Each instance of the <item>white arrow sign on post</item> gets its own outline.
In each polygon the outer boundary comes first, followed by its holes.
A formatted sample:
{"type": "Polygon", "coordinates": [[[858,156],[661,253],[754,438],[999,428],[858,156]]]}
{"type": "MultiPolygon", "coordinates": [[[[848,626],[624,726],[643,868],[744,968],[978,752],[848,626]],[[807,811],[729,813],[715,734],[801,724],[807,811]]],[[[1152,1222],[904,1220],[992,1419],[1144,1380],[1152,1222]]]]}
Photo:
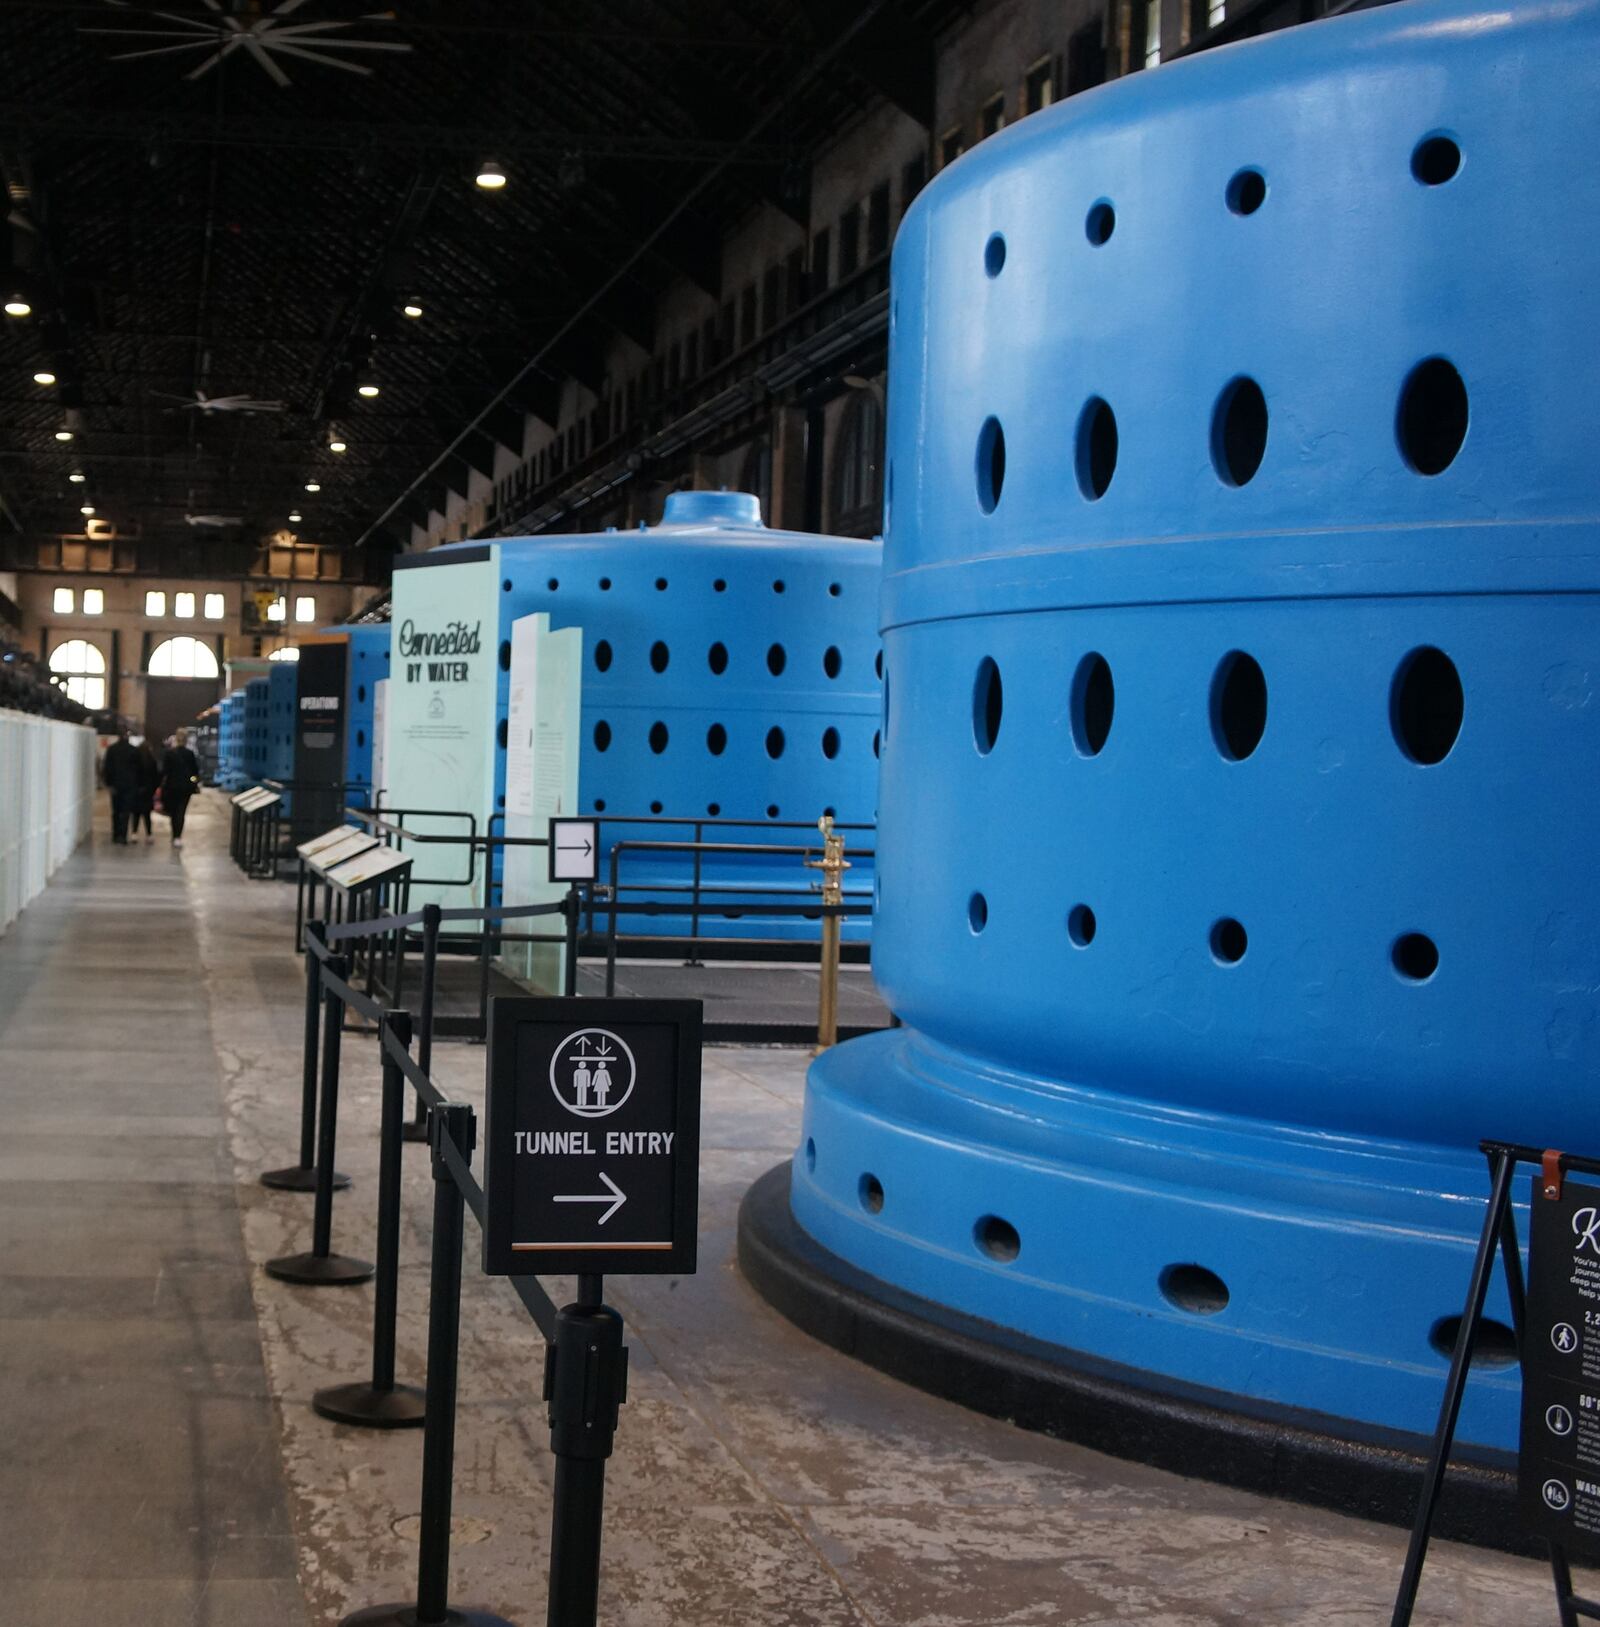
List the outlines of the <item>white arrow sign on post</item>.
{"type": "Polygon", "coordinates": [[[603,1225],[616,1214],[627,1200],[621,1189],[603,1171],[598,1173],[600,1180],[609,1191],[604,1193],[581,1195],[555,1195],[551,1201],[558,1203],[595,1203],[610,1204],[605,1212],[598,1217],[597,1224],[603,1225]]]}
{"type": "Polygon", "coordinates": [[[598,822],[592,819],[551,818],[549,826],[549,881],[554,882],[592,882],[597,879],[599,846],[598,822]]]}

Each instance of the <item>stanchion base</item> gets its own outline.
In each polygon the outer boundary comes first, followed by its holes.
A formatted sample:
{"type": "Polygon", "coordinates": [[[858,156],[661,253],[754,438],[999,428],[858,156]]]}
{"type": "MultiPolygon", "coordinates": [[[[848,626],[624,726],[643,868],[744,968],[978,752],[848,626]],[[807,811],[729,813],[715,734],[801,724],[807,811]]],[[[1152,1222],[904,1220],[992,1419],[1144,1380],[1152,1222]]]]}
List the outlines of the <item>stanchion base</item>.
{"type": "Polygon", "coordinates": [[[350,1257],[334,1254],[324,1257],[307,1252],[269,1260],[264,1266],[268,1275],[283,1281],[309,1286],[359,1284],[372,1279],[375,1269],[371,1263],[350,1257]]]}
{"type": "Polygon", "coordinates": [[[418,1387],[402,1384],[386,1391],[375,1390],[370,1382],[354,1382],[324,1388],[315,1392],[312,1401],[314,1412],[333,1421],[364,1427],[390,1429],[422,1426],[424,1421],[425,1393],[418,1387]]]}
{"type": "MultiPolygon", "coordinates": [[[[438,1627],[438,1624],[421,1624],[414,1602],[369,1607],[343,1617],[338,1627],[438,1627]]],[[[450,1608],[443,1619],[447,1627],[516,1627],[506,1619],[488,1612],[450,1608]]]]}
{"type": "Polygon", "coordinates": [[[402,1141],[412,1143],[427,1143],[429,1139],[429,1128],[426,1118],[422,1121],[409,1120],[404,1123],[402,1130],[402,1141]]]}
{"type": "MultiPolygon", "coordinates": [[[[317,1172],[314,1166],[293,1166],[265,1172],[259,1176],[259,1183],[271,1189],[299,1192],[314,1192],[317,1184],[317,1172]]],[[[335,1172],[333,1178],[333,1190],[343,1190],[350,1186],[350,1178],[343,1173],[335,1172]]]]}

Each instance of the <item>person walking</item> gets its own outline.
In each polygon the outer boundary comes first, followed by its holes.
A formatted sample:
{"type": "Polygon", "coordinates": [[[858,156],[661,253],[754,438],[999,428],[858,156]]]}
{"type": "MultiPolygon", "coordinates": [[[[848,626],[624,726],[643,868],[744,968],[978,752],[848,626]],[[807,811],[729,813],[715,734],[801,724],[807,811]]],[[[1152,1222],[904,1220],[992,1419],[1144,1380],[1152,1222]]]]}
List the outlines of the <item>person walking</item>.
{"type": "Polygon", "coordinates": [[[118,737],[106,751],[101,768],[102,783],[110,794],[112,814],[112,843],[127,846],[129,819],[136,805],[140,781],[138,754],[129,739],[127,725],[118,722],[118,737]]]}
{"type": "Polygon", "coordinates": [[[186,744],[186,730],[180,729],[174,733],[172,746],[167,749],[162,760],[161,793],[163,808],[171,823],[173,846],[180,849],[188,801],[200,788],[198,761],[195,754],[186,744]]]}
{"type": "Polygon", "coordinates": [[[156,793],[162,778],[161,762],[149,737],[144,735],[135,748],[138,760],[139,776],[138,790],[132,813],[131,837],[136,840],[142,823],[147,844],[154,842],[152,816],[156,793]]]}

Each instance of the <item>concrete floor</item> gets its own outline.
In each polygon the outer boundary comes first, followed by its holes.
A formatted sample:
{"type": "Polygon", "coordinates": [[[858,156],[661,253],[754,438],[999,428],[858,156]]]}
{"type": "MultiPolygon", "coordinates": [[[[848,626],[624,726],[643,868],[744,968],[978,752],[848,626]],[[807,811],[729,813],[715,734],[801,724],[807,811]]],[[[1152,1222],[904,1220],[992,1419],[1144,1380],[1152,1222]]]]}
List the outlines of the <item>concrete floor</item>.
{"type": "MultiPolygon", "coordinates": [[[[0,1620],[26,1627],[330,1625],[349,1609],[406,1596],[414,1578],[421,1435],[368,1433],[325,1423],[307,1405],[313,1389],[366,1371],[371,1288],[299,1290],[264,1277],[262,1261],[309,1244],[310,1200],[259,1188],[254,1174],[296,1156],[302,973],[290,952],[292,892],[242,881],[226,860],[219,798],[202,799],[186,850],[86,848],[0,944],[0,1206],[5,1242],[0,1289],[0,1620]]],[[[735,1210],[748,1183],[793,1148],[803,1087],[803,1058],[776,1051],[722,1050],[706,1056],[701,1271],[694,1279],[616,1279],[609,1296],[626,1317],[634,1376],[611,1469],[601,1619],[609,1627],[891,1627],[1110,1627],[1379,1627],[1388,1620],[1403,1534],[1147,1470],[1019,1431],[913,1392],[801,1336],[748,1290],[732,1263],[735,1210]]],[[[540,1404],[541,1345],[507,1284],[478,1275],[472,1238],[464,1299],[453,1597],[530,1625],[542,1621],[551,1464],[540,1404]]],[[[1489,1627],[1554,1621],[1547,1573],[1533,1564],[1440,1544],[1430,1560],[1418,1622],[1489,1627]]],[[[335,1247],[371,1257],[378,1079],[369,1038],[345,1042],[340,1161],[356,1184],[336,1201],[335,1247]]],[[[430,1185],[421,1148],[407,1149],[399,1359],[401,1377],[422,1377],[430,1185]]],[[[453,1092],[482,1106],[482,1049],[441,1045],[435,1070],[453,1092]]]]}

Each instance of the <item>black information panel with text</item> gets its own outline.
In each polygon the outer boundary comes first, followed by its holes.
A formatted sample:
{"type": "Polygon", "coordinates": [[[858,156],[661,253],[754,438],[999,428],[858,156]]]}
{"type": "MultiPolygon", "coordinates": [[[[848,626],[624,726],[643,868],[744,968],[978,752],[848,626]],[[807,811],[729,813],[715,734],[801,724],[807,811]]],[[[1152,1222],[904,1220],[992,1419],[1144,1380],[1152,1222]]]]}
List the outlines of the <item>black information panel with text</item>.
{"type": "Polygon", "coordinates": [[[1545,1198],[1542,1178],[1535,1175],[1530,1216],[1529,1276],[1523,1358],[1519,1501],[1528,1528],[1586,1559],[1600,1559],[1600,1188],[1565,1180],[1559,1199],[1545,1198]]]}
{"type": "Polygon", "coordinates": [[[297,668],[296,714],[294,728],[294,779],[297,787],[292,811],[295,832],[303,837],[326,829],[341,817],[345,799],[343,795],[347,661],[348,647],[344,640],[311,641],[303,643],[297,668]]]}
{"type": "Polygon", "coordinates": [[[501,997],[490,1003],[485,1177],[484,1271],[500,1275],[565,1273],[688,1274],[696,1267],[702,1006],[698,1001],[501,997]]]}

